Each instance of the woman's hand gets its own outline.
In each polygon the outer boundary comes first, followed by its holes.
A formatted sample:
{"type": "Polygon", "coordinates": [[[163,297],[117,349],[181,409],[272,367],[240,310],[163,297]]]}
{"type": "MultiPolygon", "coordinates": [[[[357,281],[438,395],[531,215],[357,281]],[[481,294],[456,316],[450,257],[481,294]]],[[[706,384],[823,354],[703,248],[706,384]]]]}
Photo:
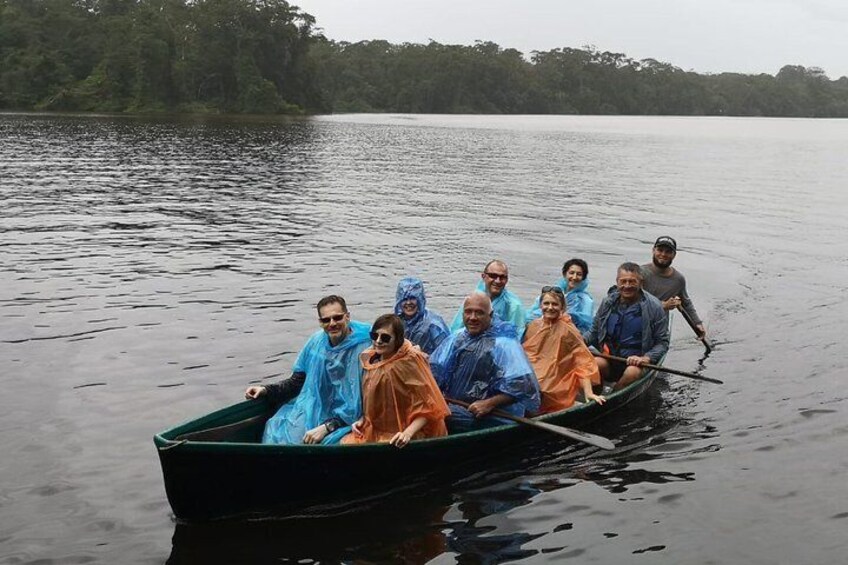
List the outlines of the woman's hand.
{"type": "Polygon", "coordinates": [[[606,402],[606,398],[601,395],[597,395],[591,392],[585,394],[586,401],[595,401],[597,404],[602,405],[606,402]]]}
{"type": "Polygon", "coordinates": [[[364,419],[360,418],[351,425],[351,429],[353,433],[357,436],[361,437],[364,435],[360,427],[364,424],[364,419]]]}
{"type": "Polygon", "coordinates": [[[395,434],[392,438],[389,443],[394,446],[398,448],[402,448],[406,446],[411,440],[411,435],[405,430],[395,434]]]}

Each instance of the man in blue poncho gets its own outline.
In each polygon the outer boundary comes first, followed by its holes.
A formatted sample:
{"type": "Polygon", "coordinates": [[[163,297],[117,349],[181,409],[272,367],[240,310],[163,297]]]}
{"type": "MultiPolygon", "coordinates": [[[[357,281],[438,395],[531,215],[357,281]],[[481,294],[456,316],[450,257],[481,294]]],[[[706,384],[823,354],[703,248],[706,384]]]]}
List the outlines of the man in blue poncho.
{"type": "MultiPolygon", "coordinates": [[[[510,323],[514,326],[519,342],[524,333],[526,324],[524,307],[520,299],[506,288],[509,276],[507,264],[500,260],[493,260],[486,265],[481,274],[481,279],[475,291],[485,293],[490,298],[494,312],[500,320],[510,323]]],[[[451,326],[451,331],[455,332],[463,328],[463,308],[460,308],[453,320],[451,326]]]]}
{"type": "Polygon", "coordinates": [[[427,354],[431,354],[450,333],[450,331],[441,316],[427,309],[423,283],[419,278],[407,277],[399,281],[396,292],[396,301],[394,312],[403,320],[405,331],[405,337],[427,354]]]}
{"type": "Polygon", "coordinates": [[[518,340],[512,324],[493,319],[492,302],[484,293],[474,293],[465,299],[463,306],[464,329],[450,335],[430,357],[431,370],[445,397],[470,403],[467,409],[450,403],[452,415],[447,421],[451,434],[509,423],[509,420],[486,416],[496,408],[517,416],[524,416],[526,412],[536,412],[540,405],[540,394],[536,376],[518,340]]]}
{"type": "Polygon", "coordinates": [[[295,360],[290,378],[272,385],[249,387],[245,393],[246,398],[253,399],[266,396],[271,403],[282,405],[266,424],[262,442],[272,444],[328,444],[338,442],[348,430],[348,426],[361,416],[361,394],[360,383],[362,372],[359,355],[370,343],[370,325],[351,320],[344,298],[333,295],[322,298],[317,305],[319,321],[322,329],[311,336],[295,360]]]}

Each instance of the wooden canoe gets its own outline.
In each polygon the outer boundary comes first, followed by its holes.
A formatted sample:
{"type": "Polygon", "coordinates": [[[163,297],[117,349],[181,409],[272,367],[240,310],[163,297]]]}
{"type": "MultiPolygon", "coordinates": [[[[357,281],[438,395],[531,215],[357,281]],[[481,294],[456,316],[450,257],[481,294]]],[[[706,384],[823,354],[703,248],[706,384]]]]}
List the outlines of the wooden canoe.
{"type": "MultiPolygon", "coordinates": [[[[184,523],[228,518],[279,517],[342,511],[362,502],[433,481],[450,481],[458,477],[456,473],[497,456],[514,452],[515,446],[526,442],[560,439],[555,435],[526,426],[513,424],[439,438],[414,441],[401,450],[386,444],[342,445],[264,445],[260,443],[265,421],[273,414],[273,408],[262,400],[250,400],[233,405],[159,433],[154,438],[162,468],[167,496],[176,518],[184,523]]],[[[538,417],[540,421],[578,428],[609,415],[646,391],[657,376],[654,370],[626,388],[608,396],[606,405],[578,404],[567,410],[538,417]]]]}

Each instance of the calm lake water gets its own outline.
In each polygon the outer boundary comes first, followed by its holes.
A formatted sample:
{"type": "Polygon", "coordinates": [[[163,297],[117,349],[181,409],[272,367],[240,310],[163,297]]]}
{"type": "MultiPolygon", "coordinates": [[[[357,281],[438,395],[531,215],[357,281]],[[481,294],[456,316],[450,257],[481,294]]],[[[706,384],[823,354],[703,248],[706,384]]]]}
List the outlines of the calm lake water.
{"type": "Polygon", "coordinates": [[[646,117],[339,116],[278,122],[162,120],[104,117],[0,115],[0,564],[101,563],[459,562],[702,563],[827,564],[846,561],[848,522],[848,344],[846,337],[848,259],[848,121],[646,117]],[[511,265],[510,287],[529,305],[539,287],[557,279],[562,262],[575,255],[587,259],[596,300],[612,285],[616,265],[625,260],[648,262],[653,239],[664,233],[678,238],[678,265],[717,346],[709,358],[678,316],[667,365],[725,380],[721,386],[671,376],[657,383],[645,398],[591,431],[614,438],[619,449],[603,453],[553,439],[467,480],[342,517],[197,526],[174,524],[151,437],[160,430],[239,400],[246,385],[287,375],[296,353],[316,325],[313,304],[326,293],[344,294],[356,318],[369,322],[392,307],[396,280],[410,273],[425,279],[432,308],[450,318],[488,260],[500,256],[511,265]]]}

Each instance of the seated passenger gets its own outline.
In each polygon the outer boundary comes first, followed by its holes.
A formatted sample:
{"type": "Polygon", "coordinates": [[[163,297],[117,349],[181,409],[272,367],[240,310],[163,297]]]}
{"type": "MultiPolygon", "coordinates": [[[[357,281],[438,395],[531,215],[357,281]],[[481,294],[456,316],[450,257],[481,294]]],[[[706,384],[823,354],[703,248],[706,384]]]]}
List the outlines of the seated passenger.
{"type": "Polygon", "coordinates": [[[535,371],[541,392],[541,403],[540,414],[548,413],[566,409],[573,405],[579,390],[583,390],[586,401],[594,400],[599,404],[604,404],[606,398],[593,394],[592,385],[601,385],[601,379],[594,357],[585,344],[581,335],[572,322],[568,314],[564,313],[565,296],[559,286],[545,286],[538,300],[541,304],[542,318],[536,319],[527,326],[523,347],[535,371]]]}
{"type": "Polygon", "coordinates": [[[341,438],[344,444],[383,442],[402,448],[412,440],[447,435],[447,430],[444,421],[450,412],[434,380],[425,354],[404,337],[403,321],[393,313],[379,317],[372,326],[371,335],[373,345],[361,354],[360,359],[365,372],[362,385],[363,416],[353,424],[351,433],[341,438]]]}
{"type": "Polygon", "coordinates": [[[627,363],[612,363],[602,358],[595,358],[603,381],[615,381],[614,390],[619,390],[639,378],[643,373],[642,365],[649,363],[656,364],[663,358],[669,347],[668,330],[664,311],[658,299],[641,289],[642,273],[638,264],[628,262],[621,265],[617,270],[616,286],[611,289],[600,305],[591,330],[583,335],[588,345],[601,349],[607,348],[611,355],[627,358],[627,363]]]}
{"type": "Polygon", "coordinates": [[[454,404],[450,405],[452,415],[448,420],[448,429],[453,433],[500,425],[511,421],[495,417],[484,417],[497,408],[516,416],[524,416],[526,412],[536,412],[539,408],[539,388],[532,368],[517,338],[513,324],[493,319],[492,304],[488,296],[482,293],[473,293],[465,299],[463,307],[464,329],[450,335],[430,357],[430,363],[435,379],[446,398],[471,403],[467,409],[454,404]]]}
{"type": "Polygon", "coordinates": [[[369,344],[369,325],[351,320],[344,298],[332,295],[323,298],[317,303],[318,316],[322,330],[312,334],[293,364],[291,377],[279,383],[265,386],[250,386],[245,393],[245,397],[252,400],[266,395],[271,403],[284,403],[266,423],[262,441],[271,444],[300,444],[337,443],[347,430],[346,428],[361,416],[361,401],[360,382],[362,371],[358,356],[369,344]]]}
{"type": "MultiPolygon", "coordinates": [[[[492,260],[485,266],[481,275],[481,281],[477,284],[476,292],[485,293],[491,301],[492,307],[499,320],[510,323],[514,326],[518,339],[523,335],[526,324],[525,313],[521,300],[506,288],[509,276],[507,264],[499,260],[492,260]]],[[[463,308],[460,308],[453,319],[450,330],[454,332],[463,329],[463,308]]]]}
{"type": "Polygon", "coordinates": [[[405,337],[428,355],[432,353],[450,332],[444,320],[437,314],[427,309],[423,283],[420,279],[412,277],[405,277],[398,283],[396,294],[395,314],[402,319],[405,329],[405,337]]]}
{"type": "MultiPolygon", "coordinates": [[[[566,261],[562,269],[562,277],[553,284],[565,292],[566,304],[566,311],[574,324],[582,334],[591,330],[593,318],[594,304],[592,296],[588,291],[588,265],[583,259],[574,258],[566,261]]],[[[539,304],[538,298],[528,312],[527,319],[528,323],[543,316],[539,304]]]]}

